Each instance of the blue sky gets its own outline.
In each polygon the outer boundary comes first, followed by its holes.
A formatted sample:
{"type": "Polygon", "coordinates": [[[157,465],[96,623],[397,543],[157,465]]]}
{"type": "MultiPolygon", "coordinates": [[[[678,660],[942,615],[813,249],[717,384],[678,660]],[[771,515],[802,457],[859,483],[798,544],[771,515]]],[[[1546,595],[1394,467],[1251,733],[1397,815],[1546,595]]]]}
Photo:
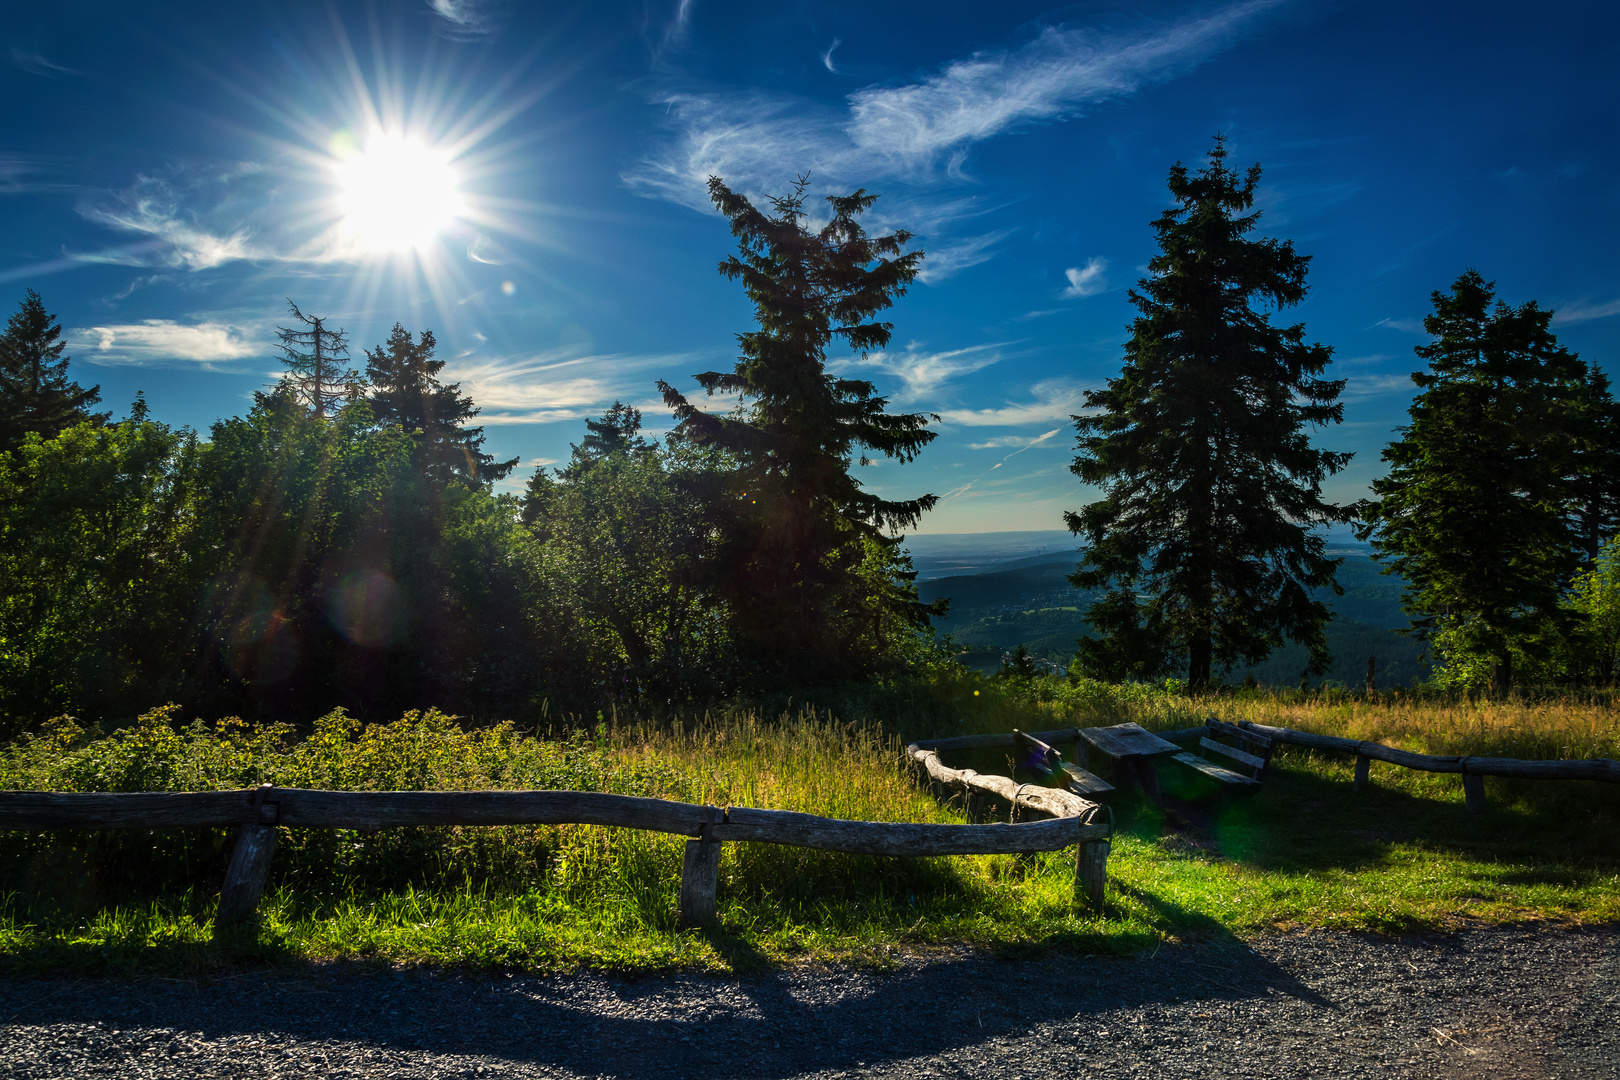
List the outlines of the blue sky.
{"type": "Polygon", "coordinates": [[[917,233],[928,255],[924,277],[893,309],[894,341],[884,355],[834,358],[836,366],[874,379],[898,409],[939,413],[941,435],[916,463],[862,469],[864,483],[890,497],[942,494],[921,533],[1052,529],[1088,496],[1068,470],[1081,394],[1116,373],[1131,311],[1126,292],[1154,252],[1150,222],[1167,204],[1165,176],[1175,160],[1197,163],[1221,130],[1238,164],[1262,163],[1262,229],[1314,257],[1308,301],[1281,316],[1334,348],[1347,419],[1319,441],[1358,454],[1328,494],[1359,499],[1408,403],[1427,299],[1471,265],[1498,282],[1501,297],[1557,308],[1560,340],[1611,370],[1620,350],[1620,124],[1620,15],[1607,3],[1108,3],[1104,4],[602,2],[567,5],[511,0],[200,4],[5,0],[0,62],[0,307],[8,312],[31,286],[68,329],[74,374],[120,414],[142,389],[156,418],[198,427],[244,410],[278,370],[272,345],[287,299],[350,330],[357,358],[395,323],[435,332],[450,375],[483,406],[490,450],[532,466],[564,459],[590,417],[619,398],[643,406],[651,429],[669,426],[652,386],[732,364],[735,334],[750,328],[746,298],[714,271],[732,239],[702,194],[709,173],[754,196],[780,192],[805,171],[815,193],[864,187],[882,196],[868,221],[917,233]]]}

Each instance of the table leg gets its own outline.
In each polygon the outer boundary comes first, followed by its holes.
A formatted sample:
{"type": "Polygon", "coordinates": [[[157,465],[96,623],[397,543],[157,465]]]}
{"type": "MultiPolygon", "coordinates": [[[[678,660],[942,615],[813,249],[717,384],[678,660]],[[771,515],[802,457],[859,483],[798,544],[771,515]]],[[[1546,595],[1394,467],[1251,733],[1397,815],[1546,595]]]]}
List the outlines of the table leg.
{"type": "Polygon", "coordinates": [[[1157,803],[1161,794],[1153,759],[1145,756],[1135,756],[1132,761],[1136,775],[1145,793],[1157,803]]]}
{"type": "Polygon", "coordinates": [[[1111,777],[1118,796],[1127,796],[1135,789],[1137,778],[1137,772],[1134,766],[1137,758],[1133,756],[1125,756],[1111,759],[1111,777]]]}

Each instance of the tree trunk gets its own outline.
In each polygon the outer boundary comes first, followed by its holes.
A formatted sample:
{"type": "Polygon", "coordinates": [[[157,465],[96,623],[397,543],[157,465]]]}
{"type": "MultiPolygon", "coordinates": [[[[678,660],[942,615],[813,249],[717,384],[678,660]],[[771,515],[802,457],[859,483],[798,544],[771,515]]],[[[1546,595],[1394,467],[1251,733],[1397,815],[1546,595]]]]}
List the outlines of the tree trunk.
{"type": "Polygon", "coordinates": [[[1493,661],[1491,672],[1493,693],[1504,695],[1511,691],[1513,678],[1512,655],[1511,650],[1504,649],[1493,661]]]}
{"type": "Polygon", "coordinates": [[[1199,693],[1207,689],[1211,675],[1212,644],[1210,634],[1206,631],[1193,633],[1188,640],[1188,647],[1190,658],[1188,681],[1190,692],[1199,693]]]}

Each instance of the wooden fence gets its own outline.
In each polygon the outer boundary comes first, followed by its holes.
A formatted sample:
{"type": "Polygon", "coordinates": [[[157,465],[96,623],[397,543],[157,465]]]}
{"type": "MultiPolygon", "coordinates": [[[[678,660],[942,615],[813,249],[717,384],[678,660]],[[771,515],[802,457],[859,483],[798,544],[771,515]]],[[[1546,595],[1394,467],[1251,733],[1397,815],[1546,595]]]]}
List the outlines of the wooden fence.
{"type": "Polygon", "coordinates": [[[908,744],[906,757],[929,783],[950,793],[960,789],[970,821],[984,821],[993,805],[1006,804],[1012,822],[1035,816],[1078,822],[1083,829],[1103,831],[1089,834],[1077,848],[1075,888],[1077,897],[1084,897],[1095,911],[1102,911],[1106,876],[1106,863],[1111,848],[1112,810],[1062,789],[1043,785],[1019,784],[1010,777],[949,768],[940,761],[939,749],[961,749],[963,740],[973,740],[969,745],[986,747],[1013,746],[1032,739],[1045,743],[1062,740],[1063,732],[1020,737],[1018,733],[963,737],[908,744]],[[1057,740],[1046,739],[1046,735],[1059,735],[1057,740]]]}
{"type": "MultiPolygon", "coordinates": [[[[1490,776],[1531,779],[1580,779],[1620,783],[1620,762],[1611,759],[1531,760],[1489,757],[1429,755],[1388,747],[1378,743],[1310,733],[1241,720],[1236,726],[1270,738],[1274,741],[1318,749],[1349,753],[1356,755],[1354,786],[1358,792],[1368,786],[1370,762],[1376,760],[1420,771],[1461,774],[1465,793],[1465,804],[1471,814],[1481,814],[1485,807],[1483,777],[1490,776]]],[[[1203,735],[1208,729],[1200,727],[1157,733],[1171,742],[1203,735]]]]}
{"type": "Polygon", "coordinates": [[[739,841],[772,843],[841,852],[888,856],[928,856],[1018,853],[1057,850],[1078,844],[1076,894],[1101,911],[1103,877],[1111,826],[1101,819],[1102,808],[1069,795],[1061,801],[1013,790],[1012,803],[1050,820],[968,825],[849,821],[785,811],[717,807],[601,793],[565,791],[412,791],[348,792],[263,786],[249,790],[184,793],[114,793],[0,792],[0,828],[14,830],[171,828],[240,825],[240,831],[222,890],[216,924],[247,918],[255,911],[268,877],[278,827],[373,829],[397,826],[479,826],[533,824],[583,824],[641,829],[687,836],[681,876],[679,918],[687,926],[713,923],[720,844],[739,841]]]}

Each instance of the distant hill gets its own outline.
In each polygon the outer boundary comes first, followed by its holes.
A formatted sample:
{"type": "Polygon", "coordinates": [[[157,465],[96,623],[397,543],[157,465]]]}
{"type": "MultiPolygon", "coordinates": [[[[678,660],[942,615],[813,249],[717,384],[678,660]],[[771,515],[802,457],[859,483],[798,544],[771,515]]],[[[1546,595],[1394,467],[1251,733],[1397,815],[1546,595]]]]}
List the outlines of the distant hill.
{"type": "MultiPolygon", "coordinates": [[[[919,593],[926,602],[942,597],[950,599],[950,615],[936,624],[973,652],[963,660],[986,671],[998,667],[1001,653],[1023,644],[1033,655],[1065,668],[1074,653],[1076,640],[1089,630],[1083,614],[1095,594],[1074,588],[1067,579],[1078,561],[1072,535],[1061,532],[984,534],[983,549],[974,549],[974,534],[914,538],[928,543],[923,554],[913,553],[916,565],[955,572],[930,578],[919,572],[919,593]]],[[[1363,684],[1369,655],[1378,658],[1377,686],[1405,685],[1429,675],[1420,644],[1393,631],[1409,624],[1399,606],[1401,581],[1383,574],[1362,547],[1335,547],[1329,553],[1343,559],[1337,578],[1346,593],[1340,597],[1324,596],[1337,615],[1326,628],[1334,663],[1326,678],[1354,686],[1363,684]]],[[[1226,678],[1240,682],[1251,669],[1257,682],[1269,685],[1295,685],[1306,665],[1306,652],[1302,646],[1287,645],[1258,665],[1227,671],[1226,678]]]]}

